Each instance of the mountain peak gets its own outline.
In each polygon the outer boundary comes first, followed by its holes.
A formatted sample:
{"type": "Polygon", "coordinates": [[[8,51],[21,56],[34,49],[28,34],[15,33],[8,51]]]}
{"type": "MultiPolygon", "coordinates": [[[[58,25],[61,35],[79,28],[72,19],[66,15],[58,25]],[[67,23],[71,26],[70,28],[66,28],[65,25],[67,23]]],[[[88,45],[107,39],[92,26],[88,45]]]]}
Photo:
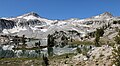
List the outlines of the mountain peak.
{"type": "Polygon", "coordinates": [[[112,18],[114,16],[109,12],[105,12],[101,14],[93,17],[91,18],[95,18],[100,19],[98,18],[103,19],[108,18],[112,18]]]}
{"type": "Polygon", "coordinates": [[[24,17],[28,16],[32,16],[31,15],[36,17],[40,17],[39,16],[38,14],[34,12],[31,12],[23,15],[24,17]]]}
{"type": "Polygon", "coordinates": [[[109,12],[105,12],[102,14],[99,15],[101,16],[112,17],[114,16],[109,12]]]}

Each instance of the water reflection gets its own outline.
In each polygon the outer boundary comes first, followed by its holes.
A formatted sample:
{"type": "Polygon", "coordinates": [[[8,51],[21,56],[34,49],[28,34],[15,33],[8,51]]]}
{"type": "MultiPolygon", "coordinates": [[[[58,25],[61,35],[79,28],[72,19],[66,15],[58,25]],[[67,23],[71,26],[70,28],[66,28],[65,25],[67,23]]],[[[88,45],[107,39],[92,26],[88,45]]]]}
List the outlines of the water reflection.
{"type": "Polygon", "coordinates": [[[0,58],[9,58],[16,57],[15,53],[13,52],[15,51],[9,50],[3,50],[2,46],[1,48],[0,46],[0,58]]]}
{"type": "Polygon", "coordinates": [[[93,46],[78,45],[77,46],[75,45],[66,45],[62,47],[58,46],[57,48],[56,46],[52,47],[38,48],[41,46],[37,46],[37,48],[36,50],[35,43],[37,42],[42,43],[39,45],[44,46],[48,44],[43,44],[47,41],[45,40],[33,40],[29,42],[24,43],[28,45],[26,46],[28,48],[35,47],[35,49],[28,49],[30,50],[25,49],[25,47],[23,48],[22,46],[22,49],[14,50],[12,48],[18,47],[19,42],[16,46],[16,43],[13,42],[9,43],[5,44],[7,45],[1,45],[0,48],[0,58],[11,58],[15,57],[22,58],[37,58],[41,57],[41,59],[43,55],[51,56],[60,55],[67,53],[75,53],[78,46],[81,50],[82,49],[87,50],[87,49],[91,49],[93,46]]]}
{"type": "Polygon", "coordinates": [[[53,47],[49,47],[47,48],[48,52],[48,56],[53,56],[54,52],[53,51],[53,47]]]}

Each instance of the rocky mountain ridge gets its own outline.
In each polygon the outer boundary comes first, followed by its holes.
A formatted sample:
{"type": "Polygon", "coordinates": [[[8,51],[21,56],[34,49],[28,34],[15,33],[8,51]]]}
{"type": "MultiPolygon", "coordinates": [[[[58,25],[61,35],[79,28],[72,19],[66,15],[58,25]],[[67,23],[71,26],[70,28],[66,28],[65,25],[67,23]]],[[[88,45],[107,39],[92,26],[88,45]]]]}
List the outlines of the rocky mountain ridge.
{"type": "MultiPolygon", "coordinates": [[[[70,30],[74,30],[79,32],[80,34],[81,32],[81,36],[85,36],[86,34],[87,33],[92,32],[96,30],[96,28],[102,27],[104,25],[110,23],[111,25],[114,20],[115,20],[119,21],[117,20],[120,20],[120,18],[118,17],[114,17],[111,13],[107,12],[104,13],[99,15],[84,19],[70,18],[72,19],[64,20],[51,20],[44,18],[40,17],[37,13],[31,12],[26,14],[13,18],[6,18],[2,19],[1,17],[2,20],[11,21],[14,23],[12,24],[9,22],[11,25],[16,24],[12,27],[6,26],[7,28],[3,27],[0,28],[2,28],[1,32],[5,34],[9,34],[16,33],[15,36],[16,34],[18,35],[22,35],[24,34],[28,36],[26,37],[30,37],[32,36],[30,35],[34,35],[32,37],[38,38],[40,38],[41,35],[43,37],[41,38],[46,38],[47,35],[50,34],[54,33],[56,31],[65,31],[65,32],[70,30]],[[26,32],[28,32],[31,34],[29,35],[27,35],[26,32]],[[36,37],[37,36],[39,37],[36,37]]],[[[5,26],[5,25],[0,24],[3,26],[5,26]]]]}

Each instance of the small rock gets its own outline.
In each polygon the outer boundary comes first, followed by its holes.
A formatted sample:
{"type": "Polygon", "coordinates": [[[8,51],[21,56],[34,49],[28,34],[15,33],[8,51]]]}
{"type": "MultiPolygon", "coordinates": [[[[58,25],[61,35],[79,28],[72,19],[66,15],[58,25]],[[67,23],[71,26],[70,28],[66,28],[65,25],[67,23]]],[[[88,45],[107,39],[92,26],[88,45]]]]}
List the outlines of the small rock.
{"type": "Polygon", "coordinates": [[[84,60],[85,61],[89,59],[85,57],[84,60]]]}

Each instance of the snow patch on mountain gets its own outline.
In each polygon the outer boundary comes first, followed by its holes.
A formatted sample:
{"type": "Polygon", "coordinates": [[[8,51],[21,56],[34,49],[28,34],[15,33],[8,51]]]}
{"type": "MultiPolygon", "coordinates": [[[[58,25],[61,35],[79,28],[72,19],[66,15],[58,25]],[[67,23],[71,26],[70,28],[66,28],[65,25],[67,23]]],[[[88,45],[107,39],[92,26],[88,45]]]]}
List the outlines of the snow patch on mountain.
{"type": "Polygon", "coordinates": [[[31,12],[17,17],[11,18],[4,18],[4,20],[8,20],[13,21],[16,25],[14,27],[7,29],[3,28],[3,31],[2,32],[6,34],[8,34],[17,33],[18,35],[23,34],[28,35],[26,34],[31,33],[27,36],[31,35],[29,36],[34,35],[32,36],[36,37],[40,36],[45,37],[49,34],[51,34],[55,32],[56,31],[66,31],[66,32],[70,30],[74,30],[80,33],[82,34],[80,35],[85,35],[85,34],[96,30],[96,28],[99,28],[106,24],[111,23],[112,23],[112,21],[116,20],[120,20],[120,18],[118,17],[114,17],[111,13],[107,12],[104,13],[96,16],[94,16],[90,18],[83,19],[73,18],[65,20],[51,20],[44,18],[40,17],[37,13],[31,12]]]}

